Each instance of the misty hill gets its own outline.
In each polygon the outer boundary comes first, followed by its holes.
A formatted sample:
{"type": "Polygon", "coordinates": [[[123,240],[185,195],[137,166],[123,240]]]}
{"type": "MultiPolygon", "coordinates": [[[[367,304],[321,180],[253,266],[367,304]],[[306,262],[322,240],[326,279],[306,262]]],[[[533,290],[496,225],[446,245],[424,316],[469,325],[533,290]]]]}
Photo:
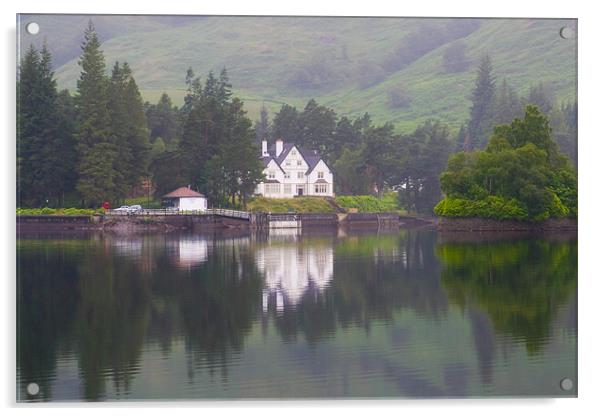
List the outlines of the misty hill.
{"type": "MultiPolygon", "coordinates": [[[[559,35],[560,27],[576,25],[572,20],[487,19],[351,18],[128,16],[97,16],[92,18],[101,37],[108,67],[116,60],[130,63],[145,99],[155,102],[164,90],[179,104],[185,92],[184,79],[188,66],[203,77],[210,70],[219,71],[223,66],[227,67],[236,94],[244,100],[251,116],[255,119],[262,103],[274,112],[285,102],[302,108],[310,97],[334,109],[341,115],[357,115],[368,111],[376,122],[393,121],[401,131],[408,131],[428,118],[436,118],[457,128],[468,116],[470,93],[474,84],[476,67],[481,55],[491,55],[497,79],[505,78],[521,94],[540,82],[547,83],[560,101],[574,101],[576,92],[576,40],[564,40],[559,35]]],[[[58,65],[56,73],[60,87],[74,89],[79,73],[77,58],[83,30],[89,17],[79,15],[25,16],[24,22],[35,19],[43,29],[35,39],[39,43],[44,35],[58,65]]],[[[23,43],[30,43],[31,35],[23,35],[23,43]]]]}

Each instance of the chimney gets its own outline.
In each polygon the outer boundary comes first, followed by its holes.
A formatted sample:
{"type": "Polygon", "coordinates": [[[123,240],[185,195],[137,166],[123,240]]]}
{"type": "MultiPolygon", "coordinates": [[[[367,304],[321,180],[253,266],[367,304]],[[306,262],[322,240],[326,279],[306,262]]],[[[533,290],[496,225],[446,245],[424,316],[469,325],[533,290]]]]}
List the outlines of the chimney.
{"type": "Polygon", "coordinates": [[[262,156],[269,156],[267,148],[267,141],[268,140],[264,139],[262,141],[262,156]]]}
{"type": "Polygon", "coordinates": [[[276,145],[276,157],[277,157],[282,153],[283,149],[283,141],[280,137],[279,139],[277,139],[275,143],[276,145]]]}

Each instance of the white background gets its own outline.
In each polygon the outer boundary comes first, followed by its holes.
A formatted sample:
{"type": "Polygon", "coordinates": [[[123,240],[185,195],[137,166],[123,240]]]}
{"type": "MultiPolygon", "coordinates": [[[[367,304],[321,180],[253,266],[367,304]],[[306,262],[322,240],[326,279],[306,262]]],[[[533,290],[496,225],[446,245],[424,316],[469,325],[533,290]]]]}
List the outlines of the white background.
{"type": "Polygon", "coordinates": [[[28,414],[37,410],[54,414],[79,414],[84,410],[82,405],[15,405],[15,102],[16,13],[119,13],[142,14],[253,14],[378,16],[539,17],[579,18],[579,26],[579,272],[579,399],[534,400],[530,399],[417,400],[395,401],[390,400],[298,401],[272,402],[205,402],[89,404],[89,412],[124,414],[140,412],[151,415],[163,415],[175,408],[180,412],[199,414],[222,412],[240,415],[305,415],[309,413],[343,413],[347,415],[420,413],[451,415],[482,415],[535,414],[558,415],[602,413],[601,368],[602,272],[599,261],[602,257],[600,221],[602,168],[601,65],[602,16],[595,7],[596,2],[562,1],[529,2],[509,0],[492,2],[460,0],[438,1],[394,1],[374,0],[354,3],[350,0],[326,1],[322,0],[270,1],[259,0],[199,1],[170,0],[158,2],[150,0],[141,1],[109,0],[96,1],[30,0],[20,1],[4,0],[1,4],[2,43],[0,49],[3,62],[0,66],[3,96],[0,100],[3,135],[0,140],[0,185],[0,228],[2,232],[1,263],[5,271],[0,275],[3,285],[1,306],[3,327],[1,340],[0,403],[11,412],[28,414]]]}

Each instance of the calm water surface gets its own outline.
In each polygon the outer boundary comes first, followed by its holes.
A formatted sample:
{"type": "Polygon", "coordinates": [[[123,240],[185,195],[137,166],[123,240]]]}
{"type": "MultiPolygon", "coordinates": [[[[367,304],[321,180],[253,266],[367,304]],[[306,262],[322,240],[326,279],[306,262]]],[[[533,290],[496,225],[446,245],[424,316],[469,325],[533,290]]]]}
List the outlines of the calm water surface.
{"type": "Polygon", "coordinates": [[[569,237],[497,238],[438,234],[434,231],[404,230],[392,233],[345,233],[341,231],[305,234],[288,231],[270,235],[185,235],[21,237],[18,242],[17,400],[115,400],[225,398],[355,397],[574,396],[577,388],[565,393],[558,387],[562,378],[576,379],[577,322],[576,317],[577,241],[569,237]],[[27,395],[26,386],[33,381],[41,386],[37,396],[27,395]]]}

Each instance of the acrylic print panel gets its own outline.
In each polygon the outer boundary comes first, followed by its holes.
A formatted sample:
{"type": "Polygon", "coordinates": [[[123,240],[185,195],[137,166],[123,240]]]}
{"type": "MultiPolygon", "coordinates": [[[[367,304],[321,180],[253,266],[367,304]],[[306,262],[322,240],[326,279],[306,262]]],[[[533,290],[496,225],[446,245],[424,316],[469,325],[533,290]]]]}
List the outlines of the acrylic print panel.
{"type": "Polygon", "coordinates": [[[538,397],[577,397],[577,167],[576,19],[501,19],[64,15],[18,15],[17,398],[18,402],[207,399],[538,397]]]}

